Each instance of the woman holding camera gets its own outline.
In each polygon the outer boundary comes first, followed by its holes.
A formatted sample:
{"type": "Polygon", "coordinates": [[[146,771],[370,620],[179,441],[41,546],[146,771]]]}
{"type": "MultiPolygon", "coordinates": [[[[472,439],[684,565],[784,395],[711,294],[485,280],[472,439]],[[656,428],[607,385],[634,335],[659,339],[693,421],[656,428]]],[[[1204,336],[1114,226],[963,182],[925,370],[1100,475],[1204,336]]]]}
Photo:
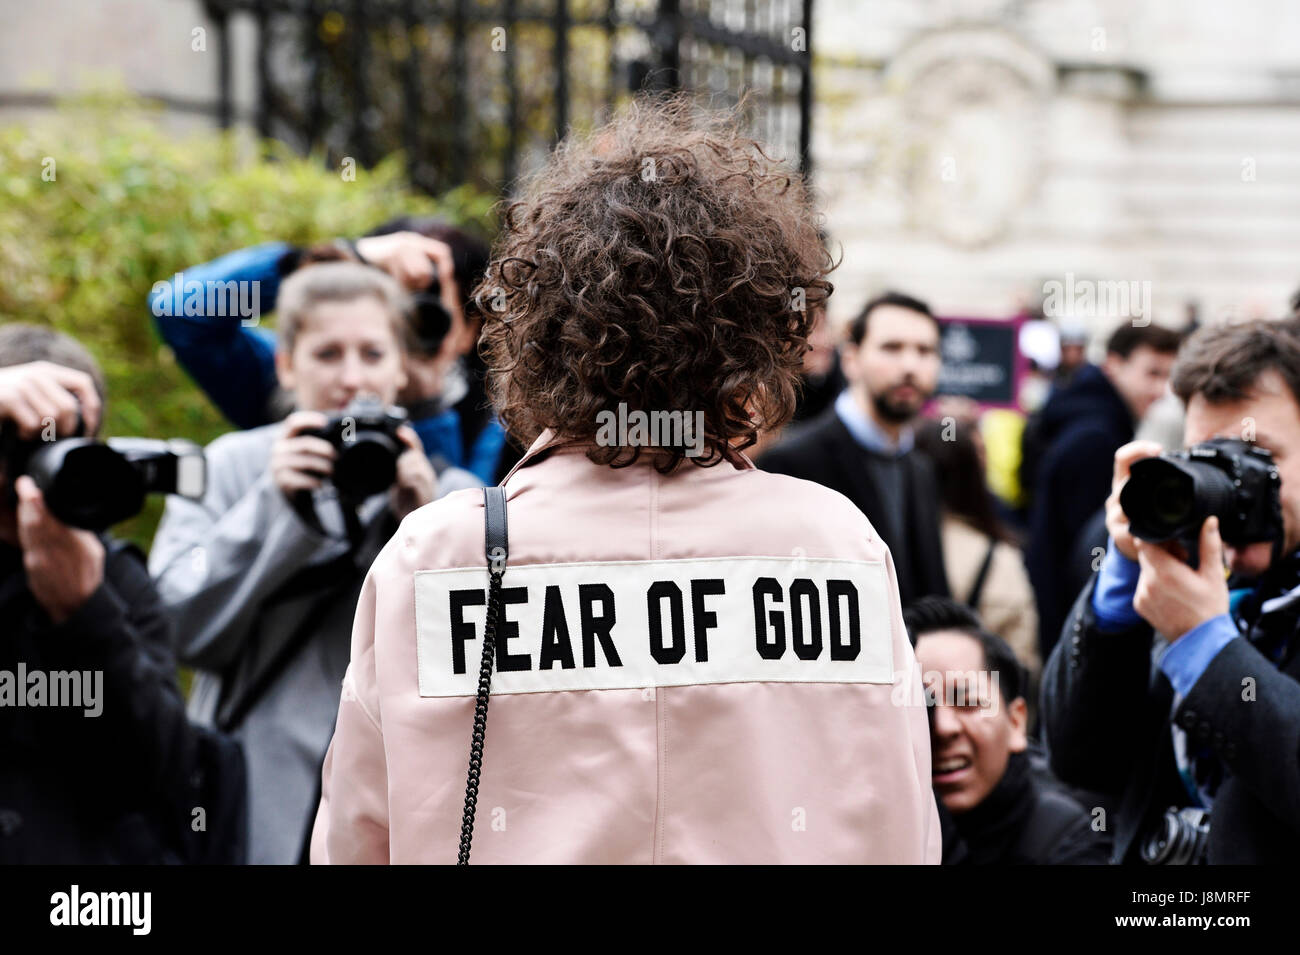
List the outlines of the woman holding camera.
{"type": "Polygon", "coordinates": [[[221,436],[207,448],[207,491],[202,501],[170,498],[150,556],[150,570],[174,623],[181,661],[198,669],[190,701],[191,716],[233,733],[244,743],[249,779],[249,862],[297,863],[319,788],[319,768],[332,732],[342,678],[348,662],[351,619],[360,587],[371,561],[405,515],[450,489],[474,483],[464,472],[444,472],[439,481],[409,425],[396,427],[381,414],[403,386],[409,300],[397,282],[377,269],[341,262],[309,266],[288,277],[281,291],[276,373],[298,408],[282,423],[221,436]],[[333,480],[341,453],[373,437],[369,444],[391,448],[361,470],[380,473],[378,484],[392,476],[391,486],[374,494],[350,494],[333,480]],[[377,425],[354,410],[357,398],[381,409],[377,425]]]}

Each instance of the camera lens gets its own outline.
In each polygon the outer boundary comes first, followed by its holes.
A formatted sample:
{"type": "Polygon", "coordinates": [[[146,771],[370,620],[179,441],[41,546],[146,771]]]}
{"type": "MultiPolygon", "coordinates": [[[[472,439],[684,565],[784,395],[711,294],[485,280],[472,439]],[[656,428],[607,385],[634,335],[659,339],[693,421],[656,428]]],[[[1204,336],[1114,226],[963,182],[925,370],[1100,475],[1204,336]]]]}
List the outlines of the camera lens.
{"type": "Polygon", "coordinates": [[[1196,533],[1207,516],[1227,513],[1233,501],[1233,482],[1219,467],[1200,461],[1188,461],[1162,457],[1141,460],[1132,466],[1129,479],[1121,492],[1120,501],[1134,534],[1143,539],[1158,542],[1196,533]]]}
{"type": "Polygon", "coordinates": [[[27,471],[42,491],[52,514],[65,524],[92,530],[102,530],[139,512],[144,505],[145,489],[140,475],[127,459],[106,445],[87,439],[71,439],[54,443],[34,453],[28,463],[27,471]]]}
{"type": "Polygon", "coordinates": [[[1195,501],[1192,491],[1192,481],[1182,474],[1162,474],[1153,484],[1150,490],[1151,519],[1157,523],[1174,529],[1192,519],[1195,501]]]}
{"type": "Polygon", "coordinates": [[[418,348],[424,355],[432,355],[438,352],[451,327],[451,317],[436,292],[426,291],[415,295],[414,334],[418,348]]]}
{"type": "Polygon", "coordinates": [[[1148,831],[1146,837],[1141,841],[1139,851],[1143,862],[1150,865],[1183,865],[1204,863],[1210,830],[1208,813],[1202,809],[1190,807],[1179,809],[1170,807],[1148,831]]]}
{"type": "Polygon", "coordinates": [[[396,478],[396,459],[400,450],[396,443],[383,434],[368,433],[359,435],[355,441],[345,447],[335,463],[332,482],[343,492],[357,499],[361,499],[385,490],[393,484],[396,478]]]}

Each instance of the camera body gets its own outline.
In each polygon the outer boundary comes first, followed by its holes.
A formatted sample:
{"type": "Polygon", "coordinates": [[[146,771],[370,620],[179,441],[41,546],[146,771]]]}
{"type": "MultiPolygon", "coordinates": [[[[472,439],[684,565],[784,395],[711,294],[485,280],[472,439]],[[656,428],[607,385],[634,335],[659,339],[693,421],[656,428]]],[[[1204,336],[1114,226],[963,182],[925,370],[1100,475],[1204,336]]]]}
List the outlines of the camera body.
{"type": "Polygon", "coordinates": [[[328,424],[322,429],[305,432],[328,441],[338,451],[333,470],[332,482],[341,493],[355,500],[360,500],[390,488],[396,479],[396,460],[407,447],[397,438],[397,431],[407,420],[406,412],[399,408],[386,405],[377,398],[364,396],[356,398],[344,409],[331,415],[328,424]]]}
{"type": "Polygon", "coordinates": [[[10,507],[17,504],[13,480],[26,473],[36,483],[51,513],[66,525],[99,532],[139,513],[149,493],[175,494],[194,499],[202,498],[206,488],[206,463],[201,446],[183,439],[112,438],[105,442],[82,436],[45,441],[16,441],[11,426],[6,424],[3,455],[10,507]]]}
{"type": "Polygon", "coordinates": [[[1219,517],[1221,538],[1236,547],[1263,541],[1281,542],[1283,531],[1280,496],[1280,475],[1270,452],[1253,444],[1234,438],[1216,438],[1182,451],[1170,452],[1135,462],[1119,499],[1135,536],[1152,542],[1181,541],[1195,560],[1200,529],[1205,519],[1212,515],[1219,517]]]}

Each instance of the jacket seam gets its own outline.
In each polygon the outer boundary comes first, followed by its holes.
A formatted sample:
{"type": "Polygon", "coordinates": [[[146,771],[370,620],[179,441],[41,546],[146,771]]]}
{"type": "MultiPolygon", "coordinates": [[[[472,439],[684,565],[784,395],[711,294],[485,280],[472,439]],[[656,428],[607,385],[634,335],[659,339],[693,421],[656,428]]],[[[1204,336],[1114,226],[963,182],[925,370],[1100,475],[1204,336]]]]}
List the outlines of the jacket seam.
{"type": "MultiPolygon", "coordinates": [[[[667,732],[662,688],[656,686],[652,691],[655,699],[656,757],[656,802],[654,840],[652,852],[652,865],[662,861],[666,808],[666,779],[667,773],[666,756],[667,732]]],[[[652,467],[649,472],[649,507],[648,520],[649,548],[651,559],[659,559],[661,550],[659,527],[659,473],[652,467]]]]}
{"type": "Polygon", "coordinates": [[[656,766],[657,779],[654,842],[652,853],[652,864],[662,863],[664,836],[666,821],[667,758],[666,760],[667,732],[666,709],[660,688],[654,688],[655,704],[656,746],[657,751],[656,766]]]}
{"type": "Polygon", "coordinates": [[[377,717],[371,713],[369,708],[366,704],[356,686],[355,680],[351,678],[351,672],[345,673],[345,683],[350,682],[352,691],[352,699],[361,711],[371,723],[376,730],[382,733],[382,727],[377,717]]]}

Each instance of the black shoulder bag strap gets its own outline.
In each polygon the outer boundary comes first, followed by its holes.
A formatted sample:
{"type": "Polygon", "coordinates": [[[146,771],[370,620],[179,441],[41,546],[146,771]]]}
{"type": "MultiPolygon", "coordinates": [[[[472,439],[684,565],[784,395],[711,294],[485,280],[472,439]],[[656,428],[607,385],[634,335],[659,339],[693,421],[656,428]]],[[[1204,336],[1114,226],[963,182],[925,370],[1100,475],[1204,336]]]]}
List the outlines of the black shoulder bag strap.
{"type": "Polygon", "coordinates": [[[469,860],[482,763],[491,680],[494,662],[496,633],[501,611],[501,583],[508,556],[507,514],[505,488],[499,487],[484,487],[485,519],[485,553],[490,577],[487,611],[469,761],[469,765],[457,865],[467,865],[469,860]]]}
{"type": "Polygon", "coordinates": [[[989,537],[989,546],[970,591],[965,602],[971,609],[977,609],[995,554],[998,542],[997,538],[989,537]]]}

